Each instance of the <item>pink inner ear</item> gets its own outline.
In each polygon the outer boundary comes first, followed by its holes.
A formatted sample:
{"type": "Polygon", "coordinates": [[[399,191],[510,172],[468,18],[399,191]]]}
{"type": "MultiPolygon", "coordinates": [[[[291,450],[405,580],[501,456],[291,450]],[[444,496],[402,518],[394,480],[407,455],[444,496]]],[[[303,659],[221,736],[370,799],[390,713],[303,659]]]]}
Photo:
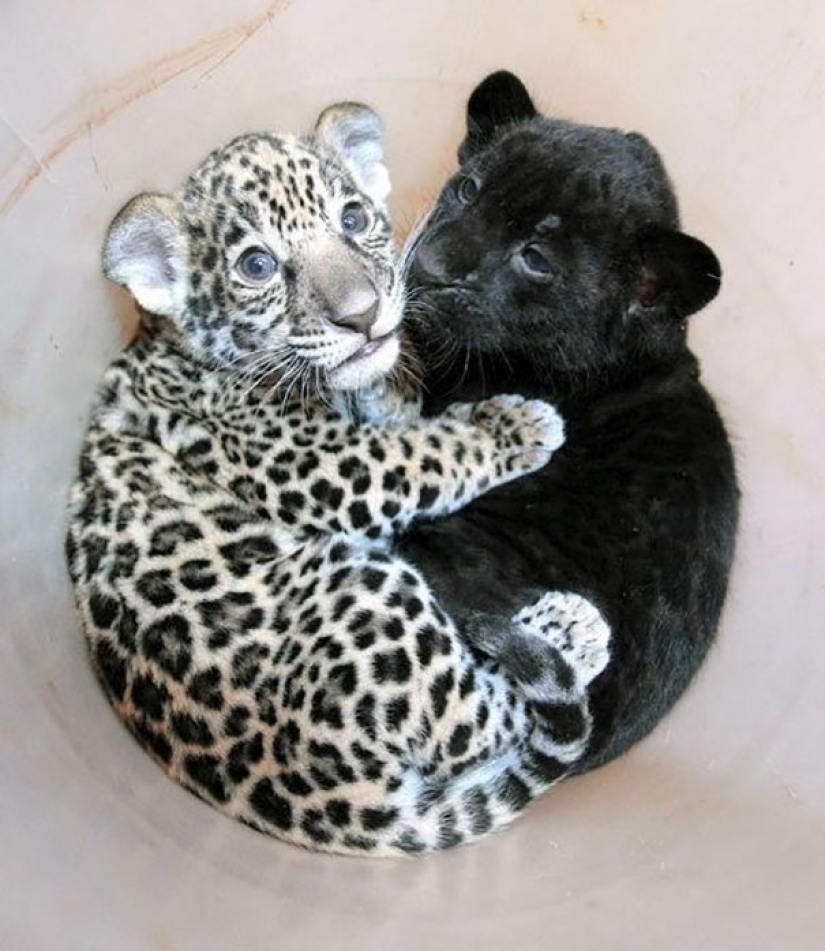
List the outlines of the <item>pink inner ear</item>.
{"type": "Polygon", "coordinates": [[[648,266],[643,266],[639,279],[636,284],[636,297],[643,306],[649,306],[654,302],[658,294],[659,288],[656,273],[648,266]]]}

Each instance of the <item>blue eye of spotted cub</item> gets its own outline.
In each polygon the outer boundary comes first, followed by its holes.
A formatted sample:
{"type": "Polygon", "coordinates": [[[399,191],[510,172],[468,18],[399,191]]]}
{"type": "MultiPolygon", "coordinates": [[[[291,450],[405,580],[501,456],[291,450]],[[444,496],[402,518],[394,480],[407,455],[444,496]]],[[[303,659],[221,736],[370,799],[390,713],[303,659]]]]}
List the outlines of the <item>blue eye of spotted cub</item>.
{"type": "Polygon", "coordinates": [[[341,226],[344,233],[351,236],[361,234],[367,230],[370,222],[369,214],[363,205],[358,202],[349,202],[344,208],[341,215],[341,226]]]}
{"type": "Polygon", "coordinates": [[[469,206],[477,197],[480,190],[478,183],[472,176],[464,176],[458,183],[456,189],[457,196],[462,203],[469,206]]]}
{"type": "Polygon", "coordinates": [[[551,275],[552,271],[550,262],[542,250],[537,245],[529,245],[521,250],[519,257],[522,266],[529,276],[540,279],[545,279],[551,275]]]}
{"type": "Polygon", "coordinates": [[[236,266],[239,274],[248,283],[259,286],[268,283],[276,274],[278,267],[278,263],[271,253],[261,248],[249,248],[241,255],[236,266]]]}

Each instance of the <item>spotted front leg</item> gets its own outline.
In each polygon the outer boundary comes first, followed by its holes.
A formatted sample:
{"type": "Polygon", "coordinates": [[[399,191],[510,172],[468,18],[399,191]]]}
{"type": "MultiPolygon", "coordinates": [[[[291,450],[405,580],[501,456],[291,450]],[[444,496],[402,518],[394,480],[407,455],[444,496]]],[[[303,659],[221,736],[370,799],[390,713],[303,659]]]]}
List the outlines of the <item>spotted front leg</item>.
{"type": "Polygon", "coordinates": [[[508,396],[491,399],[476,405],[456,407],[440,418],[419,421],[403,429],[346,425],[315,427],[311,433],[312,445],[304,448],[301,427],[295,429],[292,447],[273,450],[256,479],[256,490],[277,518],[293,529],[329,532],[362,533],[373,539],[401,532],[416,516],[441,517],[459,508],[486,491],[545,465],[563,440],[563,423],[553,408],[546,403],[508,396]]]}
{"type": "Polygon", "coordinates": [[[172,415],[157,419],[153,434],[183,467],[218,483],[262,514],[267,514],[295,534],[358,533],[374,539],[396,535],[417,516],[438,517],[456,510],[484,492],[544,466],[563,441],[563,421],[549,404],[516,396],[500,396],[482,402],[451,407],[441,418],[417,420],[404,427],[357,425],[335,415],[286,413],[265,436],[254,438],[228,424],[225,428],[186,421],[185,427],[172,415]]]}

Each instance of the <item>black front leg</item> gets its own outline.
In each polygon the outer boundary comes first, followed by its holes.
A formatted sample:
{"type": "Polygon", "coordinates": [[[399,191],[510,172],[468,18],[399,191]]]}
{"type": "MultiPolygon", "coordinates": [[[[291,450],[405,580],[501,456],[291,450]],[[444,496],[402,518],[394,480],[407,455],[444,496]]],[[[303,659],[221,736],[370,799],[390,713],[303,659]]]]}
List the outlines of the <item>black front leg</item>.
{"type": "Polygon", "coordinates": [[[502,630],[519,609],[536,598],[549,584],[533,577],[534,570],[525,556],[484,525],[481,519],[474,519],[467,510],[442,521],[422,523],[407,531],[396,543],[397,552],[421,570],[441,604],[452,617],[460,631],[483,626],[492,630],[497,626],[502,630]]]}

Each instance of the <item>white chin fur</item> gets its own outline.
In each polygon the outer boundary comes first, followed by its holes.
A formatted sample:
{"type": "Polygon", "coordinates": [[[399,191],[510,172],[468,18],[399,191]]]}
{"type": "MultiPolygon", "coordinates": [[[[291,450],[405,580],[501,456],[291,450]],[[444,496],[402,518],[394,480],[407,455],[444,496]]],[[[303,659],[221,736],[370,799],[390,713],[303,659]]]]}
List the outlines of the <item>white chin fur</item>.
{"type": "Polygon", "coordinates": [[[345,364],[328,371],[328,383],[331,388],[337,390],[355,390],[367,385],[390,372],[397,362],[400,352],[400,344],[397,336],[392,336],[377,351],[353,362],[345,364]]]}

